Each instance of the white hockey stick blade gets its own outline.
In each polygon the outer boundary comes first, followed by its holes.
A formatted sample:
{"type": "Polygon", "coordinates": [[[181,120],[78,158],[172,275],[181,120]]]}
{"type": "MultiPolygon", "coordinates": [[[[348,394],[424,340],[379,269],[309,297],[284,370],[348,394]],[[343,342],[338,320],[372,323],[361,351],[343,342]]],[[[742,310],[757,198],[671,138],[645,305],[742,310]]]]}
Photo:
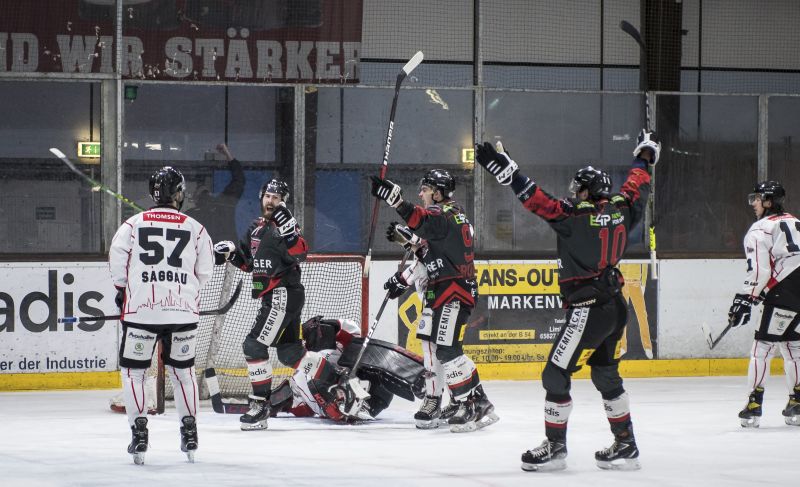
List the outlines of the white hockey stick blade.
{"type": "Polygon", "coordinates": [[[714,345],[714,341],[712,336],[710,327],[706,324],[708,323],[703,322],[701,326],[701,329],[704,337],[710,349],[713,349],[714,345]]]}
{"type": "Polygon", "coordinates": [[[409,74],[423,61],[424,55],[422,51],[418,51],[405,65],[402,69],[407,76],[409,74]]]}
{"type": "Polygon", "coordinates": [[[57,148],[49,148],[50,152],[60,159],[66,164],[67,164],[70,169],[74,171],[78,171],[77,167],[68,159],[64,153],[57,148]]]}

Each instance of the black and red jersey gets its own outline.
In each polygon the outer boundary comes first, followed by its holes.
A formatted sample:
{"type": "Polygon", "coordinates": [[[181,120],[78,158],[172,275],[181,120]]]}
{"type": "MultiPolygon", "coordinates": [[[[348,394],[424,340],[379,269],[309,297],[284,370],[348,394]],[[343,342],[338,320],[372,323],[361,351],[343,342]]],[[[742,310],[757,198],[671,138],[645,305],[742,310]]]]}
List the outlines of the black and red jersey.
{"type": "Polygon", "coordinates": [[[428,282],[425,297],[426,305],[434,309],[457,299],[467,306],[474,307],[477,291],[474,262],[474,230],[461,205],[451,200],[435,204],[426,208],[406,202],[401,203],[397,209],[398,214],[403,218],[414,233],[427,242],[427,246],[422,251],[421,259],[427,270],[428,282]]]}
{"type": "Polygon", "coordinates": [[[259,298],[276,287],[302,287],[301,280],[300,262],[306,260],[307,250],[307,244],[298,229],[294,235],[287,237],[280,236],[274,223],[259,217],[252,222],[241,240],[238,249],[231,261],[235,265],[246,272],[252,272],[253,287],[252,298],[259,298]]]}
{"type": "Polygon", "coordinates": [[[557,235],[557,250],[559,262],[559,285],[564,296],[569,296],[571,290],[600,275],[607,267],[615,267],[625,252],[631,228],[643,219],[647,193],[642,197],[642,191],[649,192],[650,176],[644,169],[632,168],[619,193],[598,201],[580,201],[574,198],[557,199],[545,192],[532,181],[520,175],[512,185],[524,207],[547,221],[557,235]]]}

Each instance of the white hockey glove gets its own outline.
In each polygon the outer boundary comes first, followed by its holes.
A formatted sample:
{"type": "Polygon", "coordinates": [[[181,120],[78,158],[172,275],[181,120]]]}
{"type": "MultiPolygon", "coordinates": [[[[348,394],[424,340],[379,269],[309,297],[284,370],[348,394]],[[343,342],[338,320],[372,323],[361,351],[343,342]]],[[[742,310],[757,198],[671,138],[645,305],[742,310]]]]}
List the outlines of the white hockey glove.
{"type": "Polygon", "coordinates": [[[295,233],[297,225],[297,221],[282,201],[273,211],[271,218],[271,220],[275,222],[278,233],[283,237],[291,236],[295,233]]]}
{"type": "Polygon", "coordinates": [[[644,150],[649,150],[651,153],[651,159],[649,164],[653,166],[658,162],[660,156],[661,144],[655,140],[655,133],[646,131],[643,128],[637,138],[637,145],[633,152],[634,157],[640,157],[640,153],[644,150]]]}
{"type": "Polygon", "coordinates": [[[220,241],[214,245],[213,249],[215,257],[215,265],[223,265],[226,261],[230,261],[233,257],[236,250],[235,244],[231,241],[220,241]]]}
{"type": "Polygon", "coordinates": [[[515,161],[511,159],[505,151],[501,142],[498,141],[495,148],[489,142],[485,142],[481,145],[476,143],[475,150],[475,158],[478,163],[494,176],[501,185],[510,185],[515,174],[519,171],[519,167],[515,161]]]}
{"type": "Polygon", "coordinates": [[[385,201],[389,205],[396,209],[402,202],[402,188],[398,185],[387,179],[382,179],[375,176],[371,176],[372,184],[371,192],[373,196],[385,201]]]}

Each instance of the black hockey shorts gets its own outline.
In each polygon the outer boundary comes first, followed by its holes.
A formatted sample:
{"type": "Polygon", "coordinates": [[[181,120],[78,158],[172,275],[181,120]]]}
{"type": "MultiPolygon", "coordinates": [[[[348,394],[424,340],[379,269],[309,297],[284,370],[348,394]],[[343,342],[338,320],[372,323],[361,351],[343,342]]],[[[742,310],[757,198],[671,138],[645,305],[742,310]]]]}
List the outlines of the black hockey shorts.
{"type": "Polygon", "coordinates": [[[305,299],[304,288],[300,287],[284,288],[279,286],[263,296],[261,305],[252,328],[246,339],[254,340],[267,347],[290,341],[300,341],[301,314],[305,299]]]}
{"type": "Polygon", "coordinates": [[[156,325],[138,324],[122,321],[122,339],[120,343],[119,358],[120,367],[137,368],[149,368],[156,345],[160,340],[162,346],[161,357],[164,364],[180,369],[192,367],[195,362],[195,355],[197,336],[197,323],[156,325]]]}
{"type": "Polygon", "coordinates": [[[798,269],[771,289],[765,298],[763,311],[760,324],[755,333],[755,339],[771,342],[790,341],[800,340],[800,269],[798,269]]]}
{"type": "Polygon", "coordinates": [[[618,353],[618,345],[624,331],[627,320],[627,306],[621,295],[618,294],[602,305],[594,307],[570,308],[567,313],[566,322],[553,344],[549,356],[548,361],[557,367],[571,373],[577,371],[584,365],[608,366],[617,364],[619,360],[618,353]]]}
{"type": "Polygon", "coordinates": [[[454,300],[436,309],[424,308],[419,323],[416,337],[421,340],[431,342],[439,346],[451,347],[459,345],[463,339],[462,333],[465,325],[473,309],[457,300],[454,300]]]}

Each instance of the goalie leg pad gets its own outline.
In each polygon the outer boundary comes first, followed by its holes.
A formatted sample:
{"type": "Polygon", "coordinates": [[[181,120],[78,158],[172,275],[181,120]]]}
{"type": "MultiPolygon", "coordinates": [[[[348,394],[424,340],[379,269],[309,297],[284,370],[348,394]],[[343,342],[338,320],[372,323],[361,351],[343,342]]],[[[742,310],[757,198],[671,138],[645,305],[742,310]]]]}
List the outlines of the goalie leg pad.
{"type": "Polygon", "coordinates": [[[443,363],[445,375],[445,379],[453,397],[457,401],[464,401],[476,387],[480,385],[480,381],[477,370],[473,361],[465,355],[462,355],[453,360],[443,363]]]}
{"type": "Polygon", "coordinates": [[[198,386],[195,378],[196,376],[194,367],[184,368],[177,368],[173,366],[166,367],[174,391],[175,405],[178,411],[178,419],[189,416],[196,417],[198,412],[198,386]]]}
{"type": "MultiPolygon", "coordinates": [[[[420,385],[425,370],[422,364],[422,358],[395,344],[377,339],[371,339],[362,357],[358,371],[358,377],[373,382],[377,381],[394,394],[411,401],[422,391],[420,385]]],[[[345,349],[337,364],[343,367],[352,367],[363,343],[363,338],[354,338],[345,349]]]]}

